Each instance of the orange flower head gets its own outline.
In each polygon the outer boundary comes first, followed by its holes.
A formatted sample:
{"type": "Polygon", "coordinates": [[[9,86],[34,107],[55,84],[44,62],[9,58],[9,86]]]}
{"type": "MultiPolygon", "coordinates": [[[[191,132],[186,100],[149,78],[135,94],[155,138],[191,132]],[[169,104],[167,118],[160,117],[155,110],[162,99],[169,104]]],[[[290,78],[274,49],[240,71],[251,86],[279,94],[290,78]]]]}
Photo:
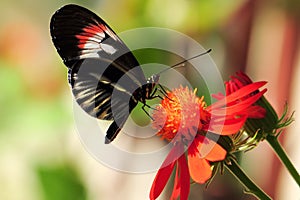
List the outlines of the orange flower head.
{"type": "Polygon", "coordinates": [[[179,142],[185,142],[192,141],[196,134],[198,130],[201,130],[203,126],[202,119],[208,119],[208,114],[205,110],[205,102],[203,101],[203,97],[200,98],[196,96],[196,90],[192,91],[187,88],[180,87],[180,88],[175,89],[171,92],[168,92],[166,97],[162,100],[161,104],[157,106],[153,113],[153,128],[159,130],[157,135],[162,137],[162,139],[165,139],[174,143],[179,142]]]}

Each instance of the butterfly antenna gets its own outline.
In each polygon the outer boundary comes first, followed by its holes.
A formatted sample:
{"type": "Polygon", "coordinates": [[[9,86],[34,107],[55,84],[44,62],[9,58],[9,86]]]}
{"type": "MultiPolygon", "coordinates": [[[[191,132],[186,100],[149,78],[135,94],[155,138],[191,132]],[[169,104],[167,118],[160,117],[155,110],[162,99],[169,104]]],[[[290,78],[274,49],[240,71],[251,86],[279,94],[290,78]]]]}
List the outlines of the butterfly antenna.
{"type": "Polygon", "coordinates": [[[192,57],[182,61],[174,65],[170,66],[170,67],[163,70],[156,74],[159,75],[164,72],[172,68],[175,68],[184,66],[187,61],[191,60],[204,55],[209,53],[213,50],[212,49],[208,49],[207,51],[192,57]]]}

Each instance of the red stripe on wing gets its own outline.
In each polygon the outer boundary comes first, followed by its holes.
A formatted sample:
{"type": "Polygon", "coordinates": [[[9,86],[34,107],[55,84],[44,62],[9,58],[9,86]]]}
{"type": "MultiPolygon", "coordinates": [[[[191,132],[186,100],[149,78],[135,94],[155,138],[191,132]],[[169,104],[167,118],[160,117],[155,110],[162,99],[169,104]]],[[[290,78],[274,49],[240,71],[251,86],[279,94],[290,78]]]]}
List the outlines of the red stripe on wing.
{"type": "Polygon", "coordinates": [[[105,34],[106,27],[102,24],[98,25],[100,26],[95,25],[91,25],[86,27],[82,29],[84,31],[80,33],[81,34],[74,36],[79,40],[78,43],[78,48],[83,49],[84,49],[86,44],[92,41],[99,43],[105,38],[105,34]],[[92,38],[94,39],[91,39],[92,38]]]}

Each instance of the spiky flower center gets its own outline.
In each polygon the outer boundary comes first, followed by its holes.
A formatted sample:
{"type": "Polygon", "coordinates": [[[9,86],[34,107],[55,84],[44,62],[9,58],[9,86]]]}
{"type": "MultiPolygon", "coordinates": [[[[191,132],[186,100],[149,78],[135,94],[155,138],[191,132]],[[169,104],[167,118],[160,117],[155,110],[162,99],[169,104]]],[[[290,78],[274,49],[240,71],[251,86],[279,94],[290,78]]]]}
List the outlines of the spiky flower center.
{"type": "Polygon", "coordinates": [[[168,92],[166,97],[162,100],[161,104],[157,106],[153,113],[153,128],[159,130],[157,134],[159,136],[163,139],[165,139],[174,143],[179,142],[191,142],[206,122],[208,118],[208,112],[205,111],[205,106],[204,97],[200,98],[196,96],[196,90],[193,91],[187,88],[180,87],[170,92],[168,92]]]}

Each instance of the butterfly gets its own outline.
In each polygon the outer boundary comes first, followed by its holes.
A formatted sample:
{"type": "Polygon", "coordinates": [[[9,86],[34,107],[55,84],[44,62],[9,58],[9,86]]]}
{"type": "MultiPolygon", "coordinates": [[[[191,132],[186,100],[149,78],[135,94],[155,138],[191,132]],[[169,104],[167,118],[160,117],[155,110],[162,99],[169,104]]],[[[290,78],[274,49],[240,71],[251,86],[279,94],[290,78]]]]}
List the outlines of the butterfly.
{"type": "Polygon", "coordinates": [[[74,4],[70,4],[62,7],[53,14],[50,23],[50,31],[53,43],[59,55],[68,69],[68,80],[76,101],[84,111],[93,117],[103,120],[113,120],[106,133],[105,141],[106,145],[114,140],[124,125],[131,112],[139,102],[143,103],[143,110],[146,105],[146,100],[156,98],[155,91],[154,87],[158,84],[159,78],[159,74],[155,74],[146,79],[140,66],[136,58],[125,44],[116,34],[101,18],[91,11],[83,7],[74,4]]]}

